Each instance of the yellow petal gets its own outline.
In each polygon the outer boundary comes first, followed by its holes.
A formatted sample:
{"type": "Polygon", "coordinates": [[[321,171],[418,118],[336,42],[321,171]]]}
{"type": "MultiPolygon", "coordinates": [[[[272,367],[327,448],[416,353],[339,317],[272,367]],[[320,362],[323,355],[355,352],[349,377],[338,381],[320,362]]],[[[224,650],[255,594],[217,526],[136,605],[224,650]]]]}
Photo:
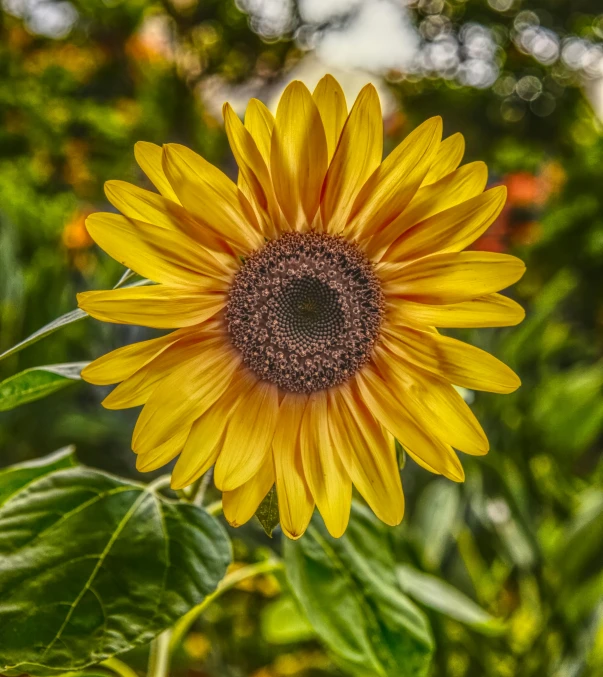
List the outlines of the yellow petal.
{"type": "Polygon", "coordinates": [[[273,441],[273,453],[281,527],[288,538],[297,539],[303,535],[311,518],[314,508],[314,502],[304,474],[300,442],[300,430],[302,418],[307,402],[307,396],[287,393],[281,402],[278,421],[273,441]]]}
{"type": "Polygon", "coordinates": [[[489,444],[485,433],[469,407],[453,386],[439,378],[414,367],[391,352],[390,341],[384,338],[384,347],[379,347],[376,357],[376,362],[385,379],[392,384],[395,390],[404,400],[410,414],[417,422],[421,422],[430,433],[438,437],[444,442],[459,450],[472,455],[484,455],[489,449],[489,444]]]}
{"type": "Polygon", "coordinates": [[[503,363],[488,353],[461,341],[434,333],[421,331],[408,327],[384,330],[393,338],[390,346],[393,351],[407,361],[456,385],[475,390],[500,393],[511,393],[522,384],[516,374],[503,363]]]}
{"type": "Polygon", "coordinates": [[[382,159],[383,133],[383,122],[378,94],[373,86],[369,84],[362,89],[353,106],[340,136],[340,140],[326,175],[321,203],[321,216],[326,232],[337,234],[343,230],[356,196],[367,179],[375,171],[382,159]]]}
{"type": "Polygon", "coordinates": [[[432,162],[441,138],[442,122],[441,117],[435,117],[426,121],[405,138],[370,176],[358,194],[351,211],[347,228],[348,233],[361,239],[372,237],[402,213],[419,188],[432,162]]]}
{"type": "Polygon", "coordinates": [[[182,231],[200,244],[216,252],[216,256],[225,256],[221,252],[231,252],[224,240],[220,238],[179,204],[153,192],[145,190],[123,181],[112,180],[105,183],[105,191],[107,198],[112,205],[127,217],[138,220],[171,230],[182,231]]]}
{"type": "Polygon", "coordinates": [[[367,256],[373,260],[378,260],[382,257],[386,260],[396,261],[405,259],[404,249],[398,242],[398,238],[414,226],[432,216],[457,205],[481,194],[486,186],[488,175],[487,166],[482,162],[474,162],[460,168],[431,185],[421,187],[416,193],[404,211],[378,234],[363,245],[367,256]],[[389,250],[385,253],[387,246],[389,250]]]}
{"type": "Polygon", "coordinates": [[[245,115],[244,125],[251,135],[267,167],[270,167],[270,155],[271,139],[274,126],[274,118],[268,108],[260,101],[256,99],[251,99],[248,104],[245,115]]]}
{"type": "Polygon", "coordinates": [[[379,519],[393,527],[402,521],[404,511],[404,499],[396,455],[394,437],[383,428],[364,405],[358,395],[355,397],[351,388],[345,387],[337,391],[333,391],[329,397],[329,413],[331,437],[334,447],[338,449],[346,469],[352,481],[379,519]]]}
{"type": "Polygon", "coordinates": [[[253,203],[258,211],[263,234],[270,239],[276,237],[278,232],[274,225],[280,225],[280,212],[275,196],[269,171],[250,133],[243,125],[229,104],[225,104],[223,111],[224,113],[225,127],[230,146],[253,203]]]}
{"type": "Polygon", "coordinates": [[[519,259],[511,255],[488,252],[469,251],[434,254],[407,264],[388,264],[377,271],[383,280],[383,291],[386,296],[400,296],[411,301],[436,304],[454,304],[501,290],[517,282],[525,272],[525,264],[519,259]]]}
{"type": "Polygon", "coordinates": [[[279,102],[271,144],[271,172],[275,193],[283,213],[290,227],[294,230],[301,230],[311,225],[319,205],[321,188],[327,167],[327,150],[325,134],[319,112],[309,92],[303,83],[294,80],[285,90],[279,102]]]}
{"type": "Polygon", "coordinates": [[[388,312],[388,320],[395,325],[424,325],[447,328],[491,327],[512,326],[519,324],[525,318],[525,312],[521,306],[511,299],[500,294],[491,294],[456,304],[448,305],[432,305],[398,300],[392,304],[388,312]]]}
{"type": "MultiPolygon", "coordinates": [[[[232,491],[246,482],[258,471],[270,451],[278,416],[278,389],[272,384],[265,381],[257,381],[241,398],[231,415],[223,445],[216,463],[214,477],[217,488],[223,491],[232,491]]],[[[254,381],[256,376],[250,376],[254,381]]]]}
{"type": "Polygon", "coordinates": [[[424,429],[424,426],[409,415],[404,399],[369,366],[356,376],[356,381],[362,398],[373,415],[391,434],[395,436],[413,458],[424,467],[455,481],[464,481],[464,472],[457,456],[452,448],[424,429]]]}
{"type": "Polygon", "coordinates": [[[344,92],[335,78],[328,73],[318,83],[312,95],[320,114],[323,124],[325,132],[327,145],[328,163],[330,163],[336,148],[348,114],[346,101],[344,92]]]}
{"type": "Polygon", "coordinates": [[[97,385],[108,385],[121,382],[133,374],[181,338],[181,333],[173,332],[165,336],[121,347],[98,358],[86,366],[81,373],[82,378],[89,383],[97,385]]]}
{"type": "Polygon", "coordinates": [[[352,484],[337,450],[331,442],[328,417],[327,391],[318,391],[310,395],[302,420],[300,439],[304,472],[309,487],[329,532],[333,537],[338,538],[345,532],[348,523],[351,506],[352,484]]]}
{"type": "Polygon", "coordinates": [[[464,249],[478,238],[499,215],[506,201],[506,187],[498,186],[462,203],[428,218],[407,231],[396,241],[395,254],[388,253],[387,260],[413,260],[437,252],[457,252],[464,249]]]}
{"type": "Polygon", "coordinates": [[[455,133],[441,142],[434,161],[422,184],[425,185],[433,184],[452,172],[457,168],[462,160],[465,150],[465,141],[463,135],[459,133],[455,133]]]}
{"type": "Polygon", "coordinates": [[[185,445],[172,473],[171,485],[172,489],[181,489],[191,484],[202,475],[214,464],[218,457],[230,415],[232,411],[245,391],[241,378],[236,373],[225,393],[199,418],[195,421],[185,445]]]}
{"type": "Polygon", "coordinates": [[[167,284],[193,286],[204,283],[202,278],[209,276],[215,279],[215,290],[225,290],[236,270],[233,259],[229,269],[207,250],[179,231],[169,230],[133,219],[110,213],[94,213],[86,219],[86,226],[93,240],[114,259],[148,279],[167,284]]]}
{"type": "Polygon", "coordinates": [[[190,426],[219,399],[228,387],[235,371],[239,368],[241,358],[220,342],[207,341],[207,345],[201,344],[199,354],[195,357],[185,361],[168,375],[153,392],[144,407],[136,423],[132,441],[133,449],[138,453],[144,453],[161,444],[183,428],[190,426]]]}
{"type": "Polygon", "coordinates": [[[260,247],[263,241],[255,216],[247,200],[233,182],[222,172],[193,151],[179,144],[165,144],[163,148],[163,165],[165,173],[184,207],[192,213],[197,220],[203,223],[216,234],[237,246],[244,252],[260,247]]]}
{"type": "Polygon", "coordinates": [[[179,203],[178,199],[164,172],[162,165],[162,148],[156,144],[140,141],[135,144],[134,151],[137,163],[160,193],[169,200],[179,203]]]}
{"type": "Polygon", "coordinates": [[[199,324],[216,314],[226,305],[228,298],[226,293],[199,291],[193,288],[182,288],[159,285],[141,287],[123,288],[112,290],[84,292],[77,295],[79,307],[95,318],[107,322],[138,325],[162,329],[185,327],[199,324]]]}
{"type": "Polygon", "coordinates": [[[224,515],[229,524],[233,527],[239,527],[251,519],[257,510],[261,502],[270,490],[274,483],[274,469],[271,457],[268,453],[262,465],[254,476],[242,485],[233,490],[223,492],[222,499],[224,515]]]}
{"type": "Polygon", "coordinates": [[[219,341],[225,340],[220,335],[204,329],[199,332],[196,327],[194,330],[180,330],[169,335],[177,338],[177,340],[126,378],[103,400],[102,404],[105,408],[118,410],[142,405],[146,403],[159,384],[185,361],[192,359],[199,359],[208,347],[219,345],[219,341]]]}
{"type": "Polygon", "coordinates": [[[159,446],[143,454],[138,454],[136,462],[136,467],[139,472],[148,472],[156,470],[166,465],[174,459],[181,451],[186,441],[189,434],[190,428],[185,428],[159,446]]]}

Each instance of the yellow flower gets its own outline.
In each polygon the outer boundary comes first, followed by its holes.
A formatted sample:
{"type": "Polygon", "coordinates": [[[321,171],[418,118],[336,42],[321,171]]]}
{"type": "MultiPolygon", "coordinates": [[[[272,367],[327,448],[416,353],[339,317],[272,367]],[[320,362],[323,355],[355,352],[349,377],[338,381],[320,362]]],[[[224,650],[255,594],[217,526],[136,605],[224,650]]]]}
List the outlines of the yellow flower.
{"type": "Polygon", "coordinates": [[[179,456],[171,477],[174,489],[188,486],[214,465],[216,486],[222,491],[225,516],[233,526],[248,521],[275,482],[283,531],[292,539],[303,535],[316,504],[332,536],[341,536],[347,527],[353,483],[380,519],[393,526],[403,519],[404,501],[395,451],[395,437],[422,467],[458,482],[465,477],[455,449],[474,455],[485,454],[489,446],[482,428],[453,386],[502,393],[514,391],[521,382],[507,366],[481,350],[438,333],[435,328],[510,326],[524,319],[522,307],[496,292],[520,279],[525,265],[510,255],[462,251],[485,231],[505,202],[504,186],[485,191],[487,167],[478,161],[459,168],[465,145],[460,133],[441,141],[441,118],[426,120],[382,162],[382,116],[375,88],[366,85],[349,113],[341,87],[327,75],[312,94],[298,81],[288,85],[274,117],[258,100],[250,100],[243,125],[227,104],[224,109],[226,132],[240,171],[237,185],[204,159],[181,145],[136,144],[137,161],[159,191],[158,195],[117,180],[106,183],[107,198],[124,215],[94,214],[86,221],[91,236],[106,252],[157,285],[79,294],[79,306],[99,320],[177,330],[159,338],[121,348],[91,363],[82,376],[98,385],[119,383],[103,404],[112,410],[144,405],[132,437],[139,471],[154,470],[179,456]]]}

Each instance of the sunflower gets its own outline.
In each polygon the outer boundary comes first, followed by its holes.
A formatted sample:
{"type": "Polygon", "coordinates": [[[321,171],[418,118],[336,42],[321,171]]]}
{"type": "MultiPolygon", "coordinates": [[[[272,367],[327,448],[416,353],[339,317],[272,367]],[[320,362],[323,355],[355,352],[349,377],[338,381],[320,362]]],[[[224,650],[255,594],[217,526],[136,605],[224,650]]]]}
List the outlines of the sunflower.
{"type": "Polygon", "coordinates": [[[354,485],[378,517],[390,526],[401,522],[405,505],[394,443],[396,439],[421,467],[459,482],[465,477],[455,449],[475,456],[488,452],[488,441],[480,425],[454,386],[500,393],[513,392],[521,383],[510,369],[488,353],[438,332],[437,328],[510,326],[524,319],[522,307],[497,292],[518,280],[525,270],[521,260],[505,254],[462,251],[484,232],[502,209],[506,195],[504,186],[485,191],[488,170],[481,161],[459,167],[465,147],[460,133],[442,140],[442,118],[427,119],[382,161],[383,127],[378,95],[370,84],[361,91],[349,113],[342,88],[327,75],[311,94],[301,82],[293,82],[285,89],[274,117],[260,101],[251,99],[242,123],[227,103],[224,108],[225,130],[240,172],[237,185],[196,153],[180,145],[135,144],[136,159],[159,193],[116,180],[106,183],[107,198],[123,214],[97,213],[87,218],[88,233],[111,257],[157,284],[79,294],[79,307],[101,321],[175,330],[165,336],[122,347],[94,361],[83,372],[84,379],[97,385],[119,384],[102,403],[111,410],[143,405],[131,441],[140,471],[155,470],[178,457],[172,472],[172,488],[185,488],[214,466],[215,485],[222,491],[225,517],[235,527],[250,519],[267,493],[276,485],[282,529],[289,538],[303,535],[316,505],[331,535],[340,537],[346,529],[354,485]]]}

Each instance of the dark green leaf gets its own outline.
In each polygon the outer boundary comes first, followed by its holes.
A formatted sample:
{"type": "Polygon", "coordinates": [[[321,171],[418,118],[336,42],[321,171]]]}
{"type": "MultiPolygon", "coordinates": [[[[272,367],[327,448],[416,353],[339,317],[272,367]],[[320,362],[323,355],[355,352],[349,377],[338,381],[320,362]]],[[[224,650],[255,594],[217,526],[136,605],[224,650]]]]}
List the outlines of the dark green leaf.
{"type": "Polygon", "coordinates": [[[59,450],[45,457],[5,468],[0,471],[0,507],[15,494],[37,479],[58,470],[76,466],[77,462],[74,455],[75,447],[71,446],[59,450]]]}
{"type": "Polygon", "coordinates": [[[130,483],[97,471],[79,468],[56,471],[28,484],[0,507],[0,600],[0,670],[15,669],[32,672],[44,668],[78,670],[145,643],[214,591],[231,559],[229,541],[217,521],[197,506],[173,502],[156,493],[153,487],[130,483]]]}
{"type": "Polygon", "coordinates": [[[25,348],[35,343],[41,339],[51,334],[65,326],[80,320],[88,316],[84,311],[78,308],[65,314],[49,323],[0,355],[0,359],[2,359],[16,353],[25,348]]]}
{"type": "Polygon", "coordinates": [[[274,485],[260,504],[255,514],[262,526],[266,534],[271,537],[274,530],[279,525],[279,514],[278,501],[275,487],[274,485]]]}
{"type": "Polygon", "coordinates": [[[7,379],[0,383],[0,411],[5,411],[13,409],[19,406],[42,398],[73,383],[81,378],[81,370],[89,363],[85,362],[78,362],[36,367],[25,370],[7,379]]]}
{"type": "Polygon", "coordinates": [[[456,588],[439,578],[419,571],[408,565],[399,565],[396,569],[398,580],[406,593],[420,603],[451,618],[466,624],[478,631],[488,635],[500,634],[505,631],[504,623],[486,612],[472,600],[456,588]]]}
{"type": "Polygon", "coordinates": [[[589,573],[599,574],[600,567],[592,568],[592,562],[600,562],[603,555],[603,491],[597,488],[590,488],[582,492],[577,513],[559,540],[558,545],[553,551],[552,556],[556,569],[577,581],[584,582],[589,573]],[[592,570],[589,572],[589,564],[592,570]]]}
{"type": "Polygon", "coordinates": [[[433,646],[430,630],[425,616],[401,590],[396,579],[394,561],[386,534],[377,521],[365,508],[355,505],[347,532],[341,539],[334,539],[329,536],[320,517],[315,516],[306,534],[299,541],[285,541],[286,570],[292,590],[321,641],[326,645],[340,664],[355,675],[389,677],[417,677],[427,674],[433,646]]]}

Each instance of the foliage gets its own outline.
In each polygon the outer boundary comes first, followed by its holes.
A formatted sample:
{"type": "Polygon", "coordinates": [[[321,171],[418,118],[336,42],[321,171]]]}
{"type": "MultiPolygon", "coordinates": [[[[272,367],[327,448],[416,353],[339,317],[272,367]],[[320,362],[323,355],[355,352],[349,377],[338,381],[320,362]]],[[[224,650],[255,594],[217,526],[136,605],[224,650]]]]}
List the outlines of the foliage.
{"type": "MultiPolygon", "coordinates": [[[[389,72],[382,74],[398,109],[386,121],[388,149],[425,116],[443,114],[446,133],[461,131],[467,139],[466,161],[486,160],[493,181],[507,184],[509,205],[478,247],[514,251],[529,267],[515,295],[527,310],[527,321],[515,329],[467,331],[463,337],[506,360],[522,377],[523,388],[509,397],[467,394],[492,443],[488,457],[462,458],[468,480],[461,486],[430,476],[408,459],[402,470],[408,512],[401,527],[385,531],[357,504],[349,533],[337,542],[327,536],[318,516],[302,541],[284,543],[278,528],[269,540],[258,523],[234,532],[208,513],[218,495],[205,484],[177,497],[154,485],[142,485],[128,444],[134,415],[101,410],[105,390],[75,382],[56,366],[85,362],[119,345],[147,337],[145,330],[101,325],[73,312],[76,290],[112,287],[124,272],[93,245],[83,225],[88,212],[108,208],[101,187],[110,178],[144,182],[131,153],[135,140],[184,142],[231,173],[233,166],[210,94],[219,85],[227,94],[254,91],[270,98],[322,34],[349,24],[353,15],[313,24],[294,3],[280,34],[271,34],[253,12],[261,3],[241,2],[249,17],[230,0],[103,1],[73,2],[75,17],[65,35],[41,35],[15,3],[5,0],[0,17],[0,354],[0,448],[5,469],[0,476],[0,665],[37,674],[77,670],[88,676],[130,669],[143,674],[151,638],[183,617],[189,619],[171,640],[172,671],[224,677],[324,677],[345,674],[428,674],[434,677],[584,677],[603,673],[603,330],[603,137],[600,123],[584,94],[596,80],[571,55],[601,44],[603,17],[598,0],[461,0],[409,2],[411,19],[420,31],[423,65],[413,73],[389,72]],[[483,42],[491,38],[495,80],[472,86],[463,76],[481,58],[469,39],[472,30],[483,42]],[[429,66],[438,46],[454,37],[465,65],[454,72],[429,66]],[[557,57],[547,60],[528,36],[548,37],[557,45],[557,57]],[[83,465],[68,451],[41,457],[73,442],[83,465]],[[110,612],[105,633],[97,593],[110,612]],[[235,562],[221,583],[230,552],[231,540],[235,562]],[[115,526],[131,511],[120,532],[115,526]]],[[[267,503],[264,520],[273,529],[274,504],[267,503]]]]}

